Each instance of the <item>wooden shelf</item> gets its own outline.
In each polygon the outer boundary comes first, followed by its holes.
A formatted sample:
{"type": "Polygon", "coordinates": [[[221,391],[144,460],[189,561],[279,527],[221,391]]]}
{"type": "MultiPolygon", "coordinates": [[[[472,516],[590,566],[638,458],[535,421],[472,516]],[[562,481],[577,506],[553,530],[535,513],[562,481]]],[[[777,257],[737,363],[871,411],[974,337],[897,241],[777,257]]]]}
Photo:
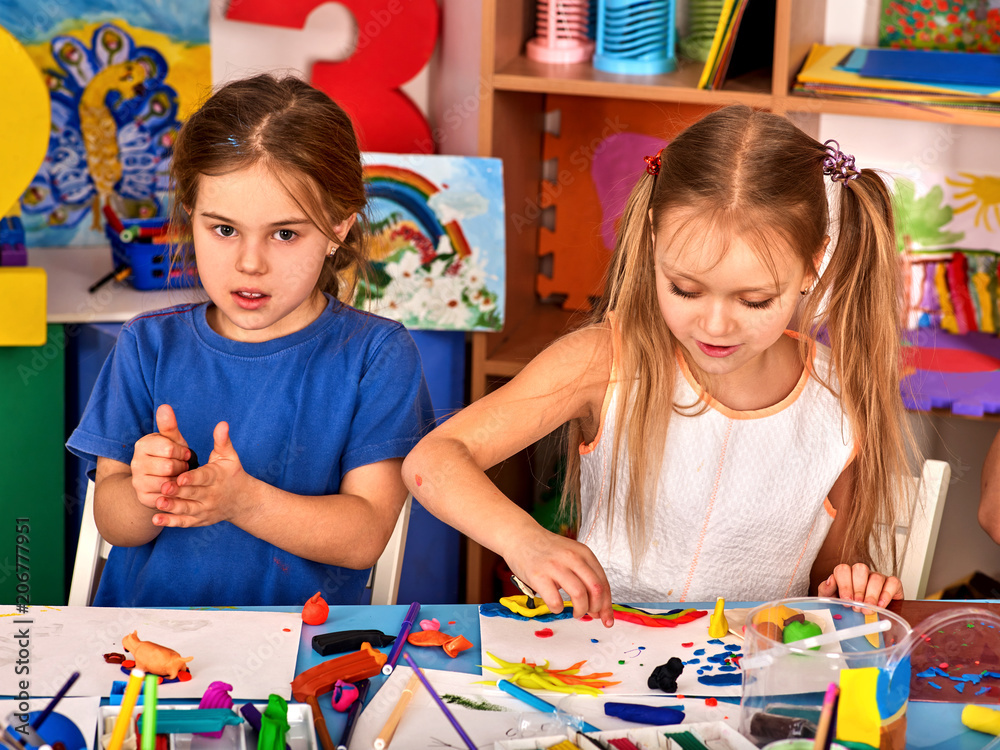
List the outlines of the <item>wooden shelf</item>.
{"type": "Polygon", "coordinates": [[[566,65],[539,63],[522,55],[515,58],[495,74],[493,80],[495,89],[500,90],[639,100],[722,105],[740,102],[756,107],[771,108],[771,70],[753,72],[726,82],[725,89],[718,91],[698,90],[697,85],[703,67],[703,63],[681,60],[677,72],[647,76],[632,76],[609,73],[598,70],[589,63],[566,65]]]}
{"type": "Polygon", "coordinates": [[[1000,113],[971,111],[952,108],[933,108],[922,106],[867,100],[814,96],[802,94],[790,94],[776,102],[775,111],[817,114],[832,114],[933,122],[982,127],[1000,127],[1000,113]]]}
{"type": "Polygon", "coordinates": [[[518,325],[506,328],[498,334],[490,334],[487,346],[487,358],[484,364],[484,374],[490,376],[513,377],[533,358],[558,337],[570,331],[574,323],[580,322],[581,317],[579,313],[568,312],[556,306],[538,303],[530,314],[526,315],[518,325]]]}

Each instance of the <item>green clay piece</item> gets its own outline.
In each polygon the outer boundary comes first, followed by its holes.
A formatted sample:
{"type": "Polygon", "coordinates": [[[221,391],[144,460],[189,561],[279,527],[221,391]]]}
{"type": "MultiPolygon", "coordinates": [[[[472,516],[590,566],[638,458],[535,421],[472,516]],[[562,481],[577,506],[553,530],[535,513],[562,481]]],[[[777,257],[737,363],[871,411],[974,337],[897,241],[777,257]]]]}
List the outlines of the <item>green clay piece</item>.
{"type": "MultiPolygon", "coordinates": [[[[818,624],[808,621],[804,622],[791,622],[786,625],[783,632],[783,642],[786,644],[822,634],[822,629],[818,624]]],[[[818,650],[818,646],[811,650],[818,650]]]]}
{"type": "Polygon", "coordinates": [[[271,694],[266,707],[261,716],[261,728],[259,733],[257,746],[258,750],[285,750],[285,735],[289,728],[289,724],[287,720],[287,701],[275,694],[271,694]]]}

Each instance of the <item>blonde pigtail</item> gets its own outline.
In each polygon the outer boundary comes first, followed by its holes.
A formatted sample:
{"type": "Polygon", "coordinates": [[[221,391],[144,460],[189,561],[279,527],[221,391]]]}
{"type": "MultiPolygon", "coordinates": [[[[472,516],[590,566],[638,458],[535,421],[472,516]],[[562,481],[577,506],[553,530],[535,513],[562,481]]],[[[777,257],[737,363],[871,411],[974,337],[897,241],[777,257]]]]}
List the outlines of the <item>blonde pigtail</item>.
{"type": "Polygon", "coordinates": [[[910,474],[907,455],[915,448],[899,389],[902,325],[902,296],[899,260],[894,234],[891,196],[878,171],[864,168],[843,184],[840,199],[839,240],[805,319],[813,321],[817,305],[826,304],[819,318],[829,333],[832,365],[839,381],[841,401],[852,428],[857,451],[850,509],[848,515],[843,560],[872,564],[874,558],[886,572],[895,573],[898,564],[893,522],[907,486],[902,480],[910,474]]]}

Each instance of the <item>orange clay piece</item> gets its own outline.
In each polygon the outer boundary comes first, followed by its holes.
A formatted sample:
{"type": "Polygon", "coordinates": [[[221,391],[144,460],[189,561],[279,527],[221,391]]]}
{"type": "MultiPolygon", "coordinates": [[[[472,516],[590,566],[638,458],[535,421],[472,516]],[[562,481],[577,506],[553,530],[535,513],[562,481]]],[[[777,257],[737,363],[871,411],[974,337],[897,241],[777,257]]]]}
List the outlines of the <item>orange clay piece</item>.
{"type": "Polygon", "coordinates": [[[329,606],[322,597],[320,592],[318,592],[310,598],[303,607],[301,615],[303,622],[310,625],[321,625],[325,623],[329,614],[329,606]]]}
{"type": "Polygon", "coordinates": [[[441,646],[447,655],[454,658],[460,653],[471,648],[474,645],[461,635],[453,636],[438,630],[423,630],[411,632],[407,639],[408,643],[415,646],[428,647],[441,646]]]}
{"type": "Polygon", "coordinates": [[[354,683],[361,679],[372,677],[380,673],[382,666],[387,662],[387,655],[373,648],[366,641],[357,652],[350,653],[322,663],[297,675],[291,684],[294,700],[305,703],[308,697],[314,697],[331,691],[337,680],[354,683]]]}
{"type": "Polygon", "coordinates": [[[186,664],[194,659],[194,657],[181,657],[179,653],[171,649],[152,642],[141,641],[137,635],[137,631],[122,638],[122,646],[133,655],[135,666],[150,674],[165,676],[171,679],[176,679],[180,671],[187,671],[186,664]]]}

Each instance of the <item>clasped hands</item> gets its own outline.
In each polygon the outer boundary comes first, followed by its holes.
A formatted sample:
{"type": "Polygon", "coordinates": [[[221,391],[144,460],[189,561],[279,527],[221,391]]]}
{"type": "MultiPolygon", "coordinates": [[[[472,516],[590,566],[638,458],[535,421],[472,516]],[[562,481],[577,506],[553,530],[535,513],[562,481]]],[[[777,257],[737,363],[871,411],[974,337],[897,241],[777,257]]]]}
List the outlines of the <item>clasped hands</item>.
{"type": "Polygon", "coordinates": [[[139,502],[146,507],[157,512],[152,517],[152,524],[163,527],[182,527],[205,526],[232,519],[238,510],[245,510],[245,499],[249,483],[254,481],[244,470],[229,435],[229,425],[219,421],[213,432],[214,446],[208,461],[199,467],[188,470],[192,453],[178,426],[172,406],[164,404],[157,408],[156,423],[159,431],[142,437],[136,442],[131,466],[132,484],[139,502]]]}

